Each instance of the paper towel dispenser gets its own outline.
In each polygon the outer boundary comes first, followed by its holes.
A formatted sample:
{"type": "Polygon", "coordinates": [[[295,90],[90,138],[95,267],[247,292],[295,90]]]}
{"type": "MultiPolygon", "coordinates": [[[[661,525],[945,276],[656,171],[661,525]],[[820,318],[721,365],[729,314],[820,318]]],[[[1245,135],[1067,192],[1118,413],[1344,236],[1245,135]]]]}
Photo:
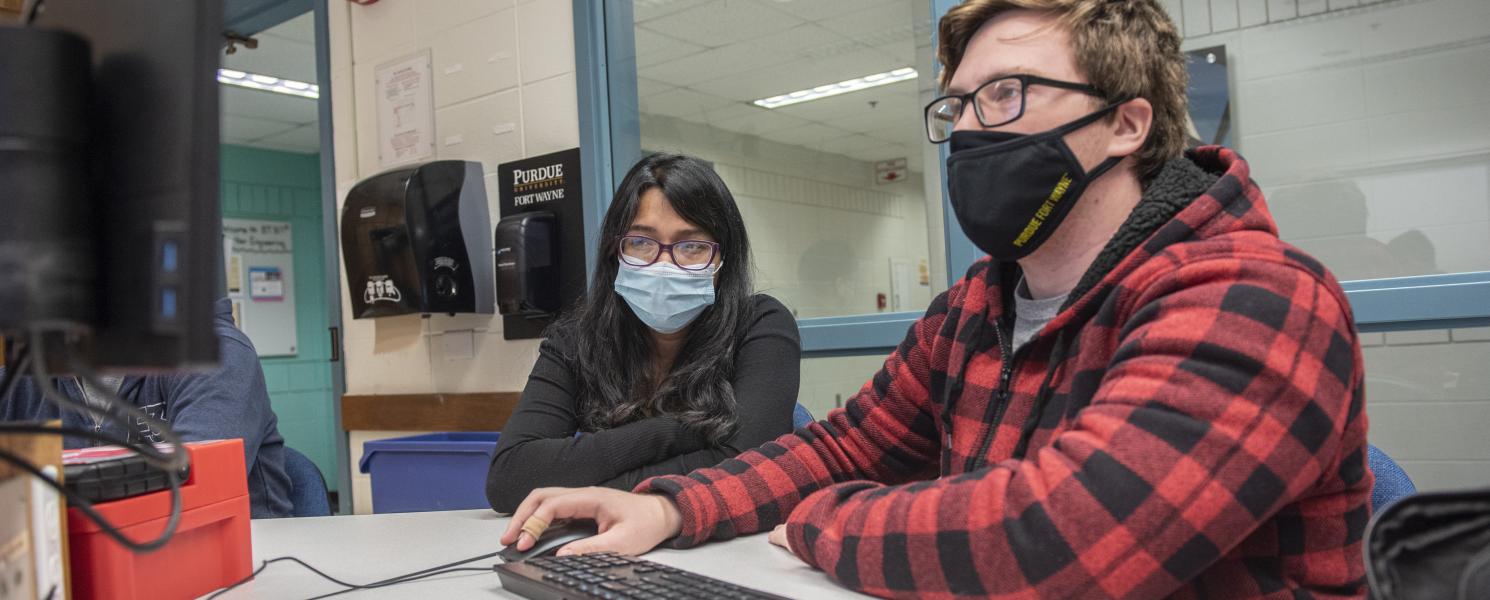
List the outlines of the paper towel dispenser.
{"type": "Polygon", "coordinates": [[[341,237],[354,318],[369,318],[414,313],[464,313],[493,314],[495,305],[491,245],[487,233],[490,222],[482,168],[479,162],[444,160],[384,172],[358,183],[349,193],[341,213],[341,237]]]}
{"type": "Polygon", "coordinates": [[[554,212],[534,211],[509,216],[500,220],[495,231],[495,262],[498,296],[498,307],[501,314],[530,316],[549,315],[559,311],[560,267],[557,222],[554,212]]]}

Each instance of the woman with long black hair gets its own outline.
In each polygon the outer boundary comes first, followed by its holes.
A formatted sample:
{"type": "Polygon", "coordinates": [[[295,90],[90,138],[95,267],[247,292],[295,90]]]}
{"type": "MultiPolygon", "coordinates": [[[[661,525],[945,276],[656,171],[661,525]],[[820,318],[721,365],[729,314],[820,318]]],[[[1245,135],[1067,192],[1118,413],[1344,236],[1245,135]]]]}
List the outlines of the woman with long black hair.
{"type": "Polygon", "coordinates": [[[710,166],[695,158],[657,153],[636,164],[624,178],[604,218],[592,284],[586,295],[549,329],[518,407],[503,430],[485,482],[488,499],[495,511],[511,513],[534,488],[600,485],[628,490],[649,476],[684,473],[712,465],[791,431],[799,377],[800,344],[794,317],[778,300],[752,290],[750,250],[744,224],[732,195],[710,166]]]}

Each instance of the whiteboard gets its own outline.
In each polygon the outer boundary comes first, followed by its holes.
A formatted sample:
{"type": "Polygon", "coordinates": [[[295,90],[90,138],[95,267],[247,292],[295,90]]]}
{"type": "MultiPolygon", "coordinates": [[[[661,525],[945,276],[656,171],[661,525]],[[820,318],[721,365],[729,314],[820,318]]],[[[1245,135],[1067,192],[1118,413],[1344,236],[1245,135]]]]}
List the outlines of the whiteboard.
{"type": "Polygon", "coordinates": [[[223,219],[223,236],[227,294],[232,302],[235,322],[254,344],[260,357],[297,355],[297,328],[295,301],[293,235],[291,223],[286,221],[235,219],[223,219]]]}

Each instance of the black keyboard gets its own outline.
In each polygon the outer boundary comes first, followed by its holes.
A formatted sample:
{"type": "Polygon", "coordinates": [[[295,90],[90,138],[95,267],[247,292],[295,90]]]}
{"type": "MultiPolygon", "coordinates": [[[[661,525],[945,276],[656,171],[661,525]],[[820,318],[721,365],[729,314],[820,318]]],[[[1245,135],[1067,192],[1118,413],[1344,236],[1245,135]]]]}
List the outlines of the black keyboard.
{"type": "Polygon", "coordinates": [[[518,595],[536,600],[564,600],[578,598],[593,598],[605,600],[648,599],[672,600],[713,599],[727,600],[786,599],[781,596],[769,594],[649,561],[610,553],[597,553],[559,557],[540,557],[513,563],[498,564],[494,567],[505,589],[518,595]]]}

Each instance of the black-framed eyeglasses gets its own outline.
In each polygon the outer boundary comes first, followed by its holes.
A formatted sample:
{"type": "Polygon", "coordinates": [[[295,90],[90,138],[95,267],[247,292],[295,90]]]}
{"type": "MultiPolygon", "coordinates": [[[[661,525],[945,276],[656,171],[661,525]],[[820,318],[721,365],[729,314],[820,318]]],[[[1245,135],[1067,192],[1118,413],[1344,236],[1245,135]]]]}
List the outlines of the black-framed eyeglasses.
{"type": "Polygon", "coordinates": [[[992,128],[1010,123],[1021,118],[1025,111],[1027,90],[1030,85],[1041,85],[1076,91],[1099,97],[1103,96],[1095,87],[1089,84],[1055,80],[1027,74],[1017,74],[994,79],[965,94],[951,94],[939,97],[928,104],[925,109],[925,124],[928,137],[932,143],[942,143],[948,140],[967,105],[971,103],[978,121],[984,127],[992,128]]]}
{"type": "Polygon", "coordinates": [[[697,271],[706,269],[713,263],[721,245],[715,242],[702,240],[682,240],[668,245],[646,236],[638,235],[626,235],[619,238],[618,248],[621,260],[628,265],[640,267],[652,265],[659,260],[663,252],[667,252],[672,259],[673,264],[684,270],[697,271]]]}

